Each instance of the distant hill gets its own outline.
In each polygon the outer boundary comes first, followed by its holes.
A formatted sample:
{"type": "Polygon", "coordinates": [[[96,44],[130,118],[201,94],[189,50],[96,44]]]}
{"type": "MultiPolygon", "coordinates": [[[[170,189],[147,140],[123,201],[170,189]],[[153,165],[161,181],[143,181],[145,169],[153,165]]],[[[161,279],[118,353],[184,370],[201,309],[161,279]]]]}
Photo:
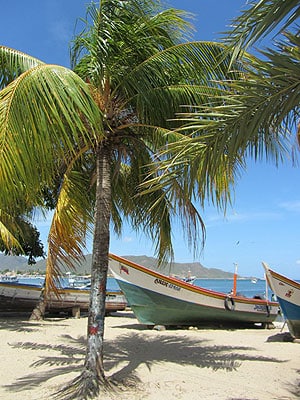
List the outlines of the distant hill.
{"type": "MultiPolygon", "coordinates": [[[[143,255],[139,256],[125,255],[123,257],[136,263],[155,270],[158,270],[163,273],[168,275],[170,274],[182,276],[187,276],[189,273],[193,276],[205,279],[232,279],[234,274],[215,268],[207,268],[197,262],[193,263],[175,263],[162,266],[159,270],[157,267],[157,259],[143,255]]],[[[39,260],[36,264],[31,266],[27,264],[27,257],[7,256],[0,254],[0,272],[13,271],[16,273],[36,273],[41,274],[45,272],[46,260],[39,260]]],[[[76,269],[76,274],[81,275],[86,275],[90,274],[91,259],[92,255],[88,253],[76,269]]],[[[66,267],[63,272],[69,272],[66,267]]]]}
{"type": "Polygon", "coordinates": [[[21,271],[25,271],[30,270],[30,266],[27,263],[27,258],[23,257],[13,256],[5,256],[4,254],[0,254],[0,270],[1,272],[6,271],[15,271],[13,272],[21,271]]]}
{"type": "Polygon", "coordinates": [[[123,257],[136,263],[155,270],[158,270],[165,274],[172,274],[182,276],[186,276],[190,273],[193,277],[194,276],[205,279],[214,279],[218,278],[221,279],[232,278],[234,274],[215,268],[208,268],[204,267],[201,263],[197,262],[191,263],[174,263],[162,266],[159,270],[157,267],[157,260],[154,258],[146,256],[136,256],[128,255],[123,257]]]}

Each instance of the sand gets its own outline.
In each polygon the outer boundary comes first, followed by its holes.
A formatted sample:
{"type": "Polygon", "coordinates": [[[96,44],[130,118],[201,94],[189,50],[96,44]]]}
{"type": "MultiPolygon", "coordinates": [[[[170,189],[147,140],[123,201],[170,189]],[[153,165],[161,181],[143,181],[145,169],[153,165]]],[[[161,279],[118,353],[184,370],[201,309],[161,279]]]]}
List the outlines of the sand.
{"type": "MultiPolygon", "coordinates": [[[[160,399],[167,400],[179,399],[190,400],[242,400],[300,399],[300,342],[291,342],[286,326],[277,323],[275,329],[222,329],[208,328],[194,329],[150,330],[138,323],[131,311],[123,311],[107,317],[105,328],[105,361],[106,375],[131,383],[124,392],[116,394],[103,394],[98,397],[104,400],[156,400],[160,399]]],[[[49,318],[39,323],[27,321],[27,316],[0,316],[0,344],[1,348],[0,399],[10,400],[48,400],[61,386],[77,376],[83,364],[87,321],[86,317],[76,318],[49,318]]]]}

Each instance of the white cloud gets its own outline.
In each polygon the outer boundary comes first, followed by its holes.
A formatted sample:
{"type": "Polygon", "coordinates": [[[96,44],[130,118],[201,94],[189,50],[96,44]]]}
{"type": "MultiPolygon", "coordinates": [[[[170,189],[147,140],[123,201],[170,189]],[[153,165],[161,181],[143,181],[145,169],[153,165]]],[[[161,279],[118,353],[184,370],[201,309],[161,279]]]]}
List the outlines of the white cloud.
{"type": "Polygon", "coordinates": [[[132,242],[133,242],[133,238],[131,237],[126,236],[123,238],[123,242],[127,243],[132,242]]]}
{"type": "Polygon", "coordinates": [[[287,211],[292,212],[300,213],[300,201],[296,201],[298,200],[294,201],[289,201],[280,203],[279,206],[287,211]]]}
{"type": "Polygon", "coordinates": [[[275,212],[263,211],[258,212],[250,212],[246,213],[240,212],[234,212],[230,214],[229,213],[225,216],[220,214],[221,215],[215,214],[211,215],[206,218],[205,221],[207,225],[215,225],[221,223],[242,223],[250,221],[263,221],[278,220],[282,218],[282,217],[279,213],[275,212]]]}

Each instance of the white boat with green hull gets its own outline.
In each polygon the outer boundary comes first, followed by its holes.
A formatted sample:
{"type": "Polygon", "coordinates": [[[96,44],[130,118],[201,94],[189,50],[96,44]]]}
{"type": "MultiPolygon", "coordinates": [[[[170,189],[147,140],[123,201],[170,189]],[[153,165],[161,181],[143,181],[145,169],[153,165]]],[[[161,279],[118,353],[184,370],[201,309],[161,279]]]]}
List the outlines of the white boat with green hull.
{"type": "Polygon", "coordinates": [[[209,323],[247,325],[260,324],[264,327],[270,325],[277,318],[279,310],[278,303],[267,299],[247,298],[240,295],[231,295],[202,288],[172,277],[166,276],[120,257],[110,253],[110,270],[118,283],[136,317],[140,323],[150,326],[158,325],[173,326],[195,326],[209,323]]]}

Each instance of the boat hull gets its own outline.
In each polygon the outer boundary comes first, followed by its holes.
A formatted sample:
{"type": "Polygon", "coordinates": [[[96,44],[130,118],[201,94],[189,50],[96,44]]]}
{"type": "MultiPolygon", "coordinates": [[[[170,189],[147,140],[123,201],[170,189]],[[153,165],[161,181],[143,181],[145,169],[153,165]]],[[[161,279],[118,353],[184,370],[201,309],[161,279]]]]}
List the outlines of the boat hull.
{"type": "Polygon", "coordinates": [[[200,325],[204,323],[233,324],[253,324],[258,323],[265,324],[272,323],[278,315],[278,303],[259,299],[251,299],[238,296],[233,297],[222,293],[201,288],[161,274],[114,255],[110,255],[111,261],[110,268],[122,291],[125,295],[129,304],[140,323],[148,325],[200,325]]]}
{"type": "MultiPolygon", "coordinates": [[[[38,286],[19,283],[11,283],[5,282],[0,284],[0,311],[32,311],[37,305],[41,298],[42,291],[42,287],[38,286]]],[[[80,308],[81,311],[87,311],[89,307],[90,297],[90,290],[69,288],[58,289],[58,298],[53,292],[50,296],[46,303],[46,311],[54,312],[61,311],[70,311],[75,307],[80,308]]],[[[121,311],[127,307],[127,302],[125,296],[120,291],[107,291],[105,306],[106,312],[121,311]]]]}
{"type": "Polygon", "coordinates": [[[19,312],[27,311],[32,311],[37,305],[41,295],[41,290],[42,290],[40,286],[21,284],[22,283],[0,282],[0,311],[21,311],[19,312]]]}
{"type": "Polygon", "coordinates": [[[276,296],[283,314],[286,320],[291,335],[300,340],[300,285],[299,283],[284,276],[270,269],[266,263],[262,263],[265,269],[267,279],[270,287],[276,296]]]}

